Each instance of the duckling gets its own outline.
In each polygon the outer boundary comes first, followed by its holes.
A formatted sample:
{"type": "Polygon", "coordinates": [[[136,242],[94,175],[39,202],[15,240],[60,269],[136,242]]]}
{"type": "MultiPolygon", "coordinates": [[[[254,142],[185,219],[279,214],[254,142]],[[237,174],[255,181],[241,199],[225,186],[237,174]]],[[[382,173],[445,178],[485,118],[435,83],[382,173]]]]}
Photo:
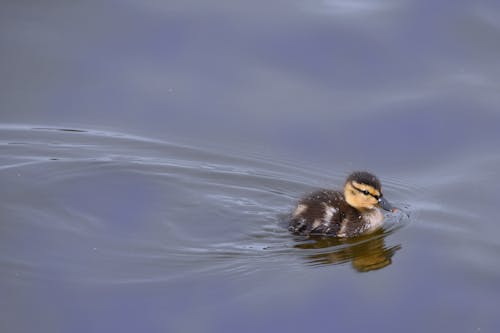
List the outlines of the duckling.
{"type": "Polygon", "coordinates": [[[324,235],[340,237],[351,237],[375,231],[381,227],[384,217],[381,208],[387,211],[393,211],[397,210],[383,197],[379,179],[373,174],[362,171],[356,171],[348,176],[345,183],[343,192],[331,190],[317,190],[299,201],[291,217],[289,229],[292,233],[300,235],[324,235]]]}

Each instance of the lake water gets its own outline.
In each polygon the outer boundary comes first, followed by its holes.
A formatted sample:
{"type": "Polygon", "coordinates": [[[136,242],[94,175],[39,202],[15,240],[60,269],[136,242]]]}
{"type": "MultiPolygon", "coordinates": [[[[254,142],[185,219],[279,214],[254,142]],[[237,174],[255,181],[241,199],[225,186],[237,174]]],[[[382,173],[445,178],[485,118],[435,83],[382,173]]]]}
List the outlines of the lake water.
{"type": "Polygon", "coordinates": [[[500,6],[497,2],[321,0],[309,1],[99,1],[4,2],[0,8],[0,215],[0,332],[496,332],[500,331],[500,226],[497,201],[500,188],[500,6]],[[287,217],[298,199],[316,188],[340,188],[349,172],[359,169],[374,171],[382,181],[385,196],[402,211],[387,215],[384,229],[371,235],[346,241],[302,238],[287,233],[287,217]]]}

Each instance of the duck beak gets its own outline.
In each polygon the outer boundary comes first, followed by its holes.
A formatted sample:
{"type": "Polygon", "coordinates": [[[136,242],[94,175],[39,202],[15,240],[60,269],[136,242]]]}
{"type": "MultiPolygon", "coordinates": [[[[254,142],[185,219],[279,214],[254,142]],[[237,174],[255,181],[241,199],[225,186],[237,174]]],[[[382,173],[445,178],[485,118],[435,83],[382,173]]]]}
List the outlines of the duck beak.
{"type": "Polygon", "coordinates": [[[392,212],[394,208],[393,207],[384,197],[380,197],[378,200],[378,203],[381,208],[387,211],[391,211],[392,212]]]}

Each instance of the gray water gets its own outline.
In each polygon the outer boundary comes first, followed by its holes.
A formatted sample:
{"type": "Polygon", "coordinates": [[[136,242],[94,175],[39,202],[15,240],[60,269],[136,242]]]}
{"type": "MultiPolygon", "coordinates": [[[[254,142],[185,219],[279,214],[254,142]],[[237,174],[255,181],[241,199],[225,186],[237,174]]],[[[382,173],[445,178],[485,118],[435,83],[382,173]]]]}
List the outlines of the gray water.
{"type": "Polygon", "coordinates": [[[101,1],[11,1],[0,4],[0,332],[500,332],[500,250],[498,208],[500,149],[500,5],[494,1],[279,1],[101,1]],[[288,234],[286,219],[298,198],[317,188],[339,188],[349,172],[358,169],[372,170],[382,181],[385,195],[401,212],[387,215],[383,231],[353,240],[306,239],[288,234]]]}

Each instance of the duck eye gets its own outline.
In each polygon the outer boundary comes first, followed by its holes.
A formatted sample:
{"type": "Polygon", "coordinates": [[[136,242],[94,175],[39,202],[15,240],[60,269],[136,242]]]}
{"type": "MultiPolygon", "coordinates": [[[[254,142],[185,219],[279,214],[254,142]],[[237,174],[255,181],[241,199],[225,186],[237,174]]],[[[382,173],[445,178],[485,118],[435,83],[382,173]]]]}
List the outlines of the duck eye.
{"type": "Polygon", "coordinates": [[[369,195],[369,192],[367,190],[363,190],[362,193],[365,195],[369,195]]]}

